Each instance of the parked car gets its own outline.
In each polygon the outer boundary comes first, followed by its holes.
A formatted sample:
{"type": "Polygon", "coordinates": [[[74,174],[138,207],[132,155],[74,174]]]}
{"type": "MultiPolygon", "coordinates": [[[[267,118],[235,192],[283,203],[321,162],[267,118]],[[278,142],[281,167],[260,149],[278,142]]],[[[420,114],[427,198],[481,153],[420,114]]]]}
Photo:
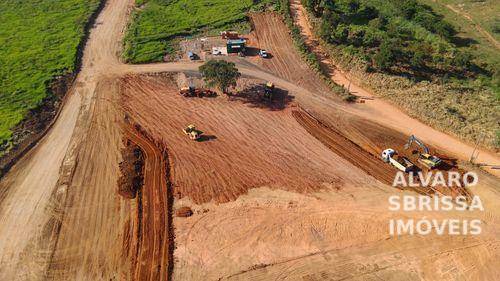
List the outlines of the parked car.
{"type": "Polygon", "coordinates": [[[196,54],[190,51],[189,53],[188,51],[188,56],[190,60],[196,60],[198,57],[196,54]]]}
{"type": "Polygon", "coordinates": [[[268,58],[269,56],[269,55],[266,50],[262,49],[259,51],[259,56],[263,58],[268,58]]]}

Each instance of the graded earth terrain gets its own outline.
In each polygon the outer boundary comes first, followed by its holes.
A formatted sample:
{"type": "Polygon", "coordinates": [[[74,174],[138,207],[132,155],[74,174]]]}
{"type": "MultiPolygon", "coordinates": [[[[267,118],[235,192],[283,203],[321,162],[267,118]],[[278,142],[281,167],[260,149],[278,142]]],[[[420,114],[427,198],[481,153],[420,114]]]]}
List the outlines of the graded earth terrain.
{"type": "MultiPolygon", "coordinates": [[[[133,3],[129,0],[109,0],[98,18],[85,48],[82,68],[52,129],[0,182],[0,280],[423,280],[493,280],[500,275],[500,228],[497,223],[500,215],[499,170],[457,167],[457,163],[466,161],[475,147],[429,127],[398,110],[380,99],[352,105],[342,102],[307,66],[296,52],[286,27],[277,14],[252,15],[254,30],[248,36],[251,45],[267,49],[274,56],[270,59],[229,57],[243,74],[233,97],[187,98],[178,95],[183,76],[199,80],[198,62],[178,62],[128,66],[120,61],[121,43],[133,3]],[[381,150],[391,147],[401,150],[410,134],[417,134],[454,169],[477,169],[480,183],[467,192],[481,197],[485,210],[469,212],[389,212],[387,198],[391,195],[416,195],[415,190],[400,190],[390,186],[395,170],[378,158],[381,150]],[[392,218],[424,218],[481,219],[483,232],[478,236],[427,235],[390,236],[387,222],[392,218]],[[121,151],[127,143],[138,146],[144,158],[143,184],[134,196],[121,196],[119,190],[121,151]],[[273,81],[282,94],[273,103],[263,103],[254,97],[265,81],[273,81]],[[205,134],[200,142],[190,140],[181,130],[193,123],[205,134]],[[175,217],[175,210],[188,206],[194,214],[188,217],[175,217]]],[[[498,154],[481,149],[477,162],[494,165],[500,163],[498,154]]]]}

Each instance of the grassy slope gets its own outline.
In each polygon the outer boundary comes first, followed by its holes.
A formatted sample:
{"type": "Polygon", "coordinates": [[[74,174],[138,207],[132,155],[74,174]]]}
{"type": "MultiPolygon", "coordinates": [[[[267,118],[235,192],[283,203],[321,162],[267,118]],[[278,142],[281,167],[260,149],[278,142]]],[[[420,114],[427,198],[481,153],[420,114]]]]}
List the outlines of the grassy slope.
{"type": "Polygon", "coordinates": [[[447,8],[446,5],[450,5],[455,8],[462,7],[465,12],[472,17],[474,23],[478,24],[498,41],[500,41],[500,33],[494,33],[494,29],[495,21],[500,26],[500,6],[496,0],[486,0],[482,2],[469,0],[419,0],[420,2],[430,6],[444,16],[446,20],[456,26],[459,32],[458,36],[465,38],[473,38],[477,43],[473,43],[472,50],[480,59],[493,65],[500,65],[500,57],[498,54],[499,50],[493,46],[491,42],[486,39],[483,35],[479,33],[473,25],[462,16],[447,8]]]}
{"type": "MultiPolygon", "coordinates": [[[[492,35],[498,42],[500,39],[500,32],[494,33],[496,25],[500,30],[500,6],[498,0],[428,0],[420,0],[430,5],[450,5],[463,11],[470,15],[474,22],[478,24],[492,35]]],[[[447,12],[440,10],[440,13],[444,13],[447,14],[447,12]]]]}
{"type": "Polygon", "coordinates": [[[47,95],[47,85],[54,77],[70,72],[74,70],[78,45],[84,33],[83,28],[90,15],[98,6],[99,0],[1,0],[0,5],[0,144],[5,144],[10,140],[12,133],[10,129],[19,123],[28,111],[36,107],[47,95]]]}
{"type": "Polygon", "coordinates": [[[141,63],[161,60],[164,54],[172,48],[170,40],[177,36],[195,34],[215,28],[224,29],[229,26],[246,20],[246,12],[257,5],[253,3],[255,2],[262,4],[270,1],[236,0],[172,0],[168,1],[164,0],[136,0],[136,3],[139,8],[133,13],[133,19],[128,30],[125,41],[125,49],[124,56],[127,61],[134,63],[141,63]]]}

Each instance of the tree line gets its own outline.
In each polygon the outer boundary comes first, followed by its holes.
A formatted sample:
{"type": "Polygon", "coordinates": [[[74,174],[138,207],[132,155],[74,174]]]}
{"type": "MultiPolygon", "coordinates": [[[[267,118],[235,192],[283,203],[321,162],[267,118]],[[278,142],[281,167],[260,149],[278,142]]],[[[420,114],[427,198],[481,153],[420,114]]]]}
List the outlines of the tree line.
{"type": "Polygon", "coordinates": [[[354,55],[366,61],[369,70],[388,71],[401,71],[424,75],[444,73],[460,76],[470,76],[480,69],[474,63],[474,58],[468,50],[461,49],[455,44],[457,32],[453,26],[444,20],[442,16],[437,14],[428,6],[419,3],[415,0],[395,0],[389,1],[367,0],[303,0],[305,7],[316,17],[320,19],[319,34],[326,42],[343,47],[354,55]]]}

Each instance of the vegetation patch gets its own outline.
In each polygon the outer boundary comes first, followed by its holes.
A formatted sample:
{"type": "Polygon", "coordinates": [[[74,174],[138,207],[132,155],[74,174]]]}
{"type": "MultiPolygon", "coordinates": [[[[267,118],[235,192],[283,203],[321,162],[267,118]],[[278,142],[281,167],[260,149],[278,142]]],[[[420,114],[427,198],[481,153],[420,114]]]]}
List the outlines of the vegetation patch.
{"type": "Polygon", "coordinates": [[[317,56],[309,49],[302,35],[299,27],[295,25],[291,14],[290,7],[290,0],[278,0],[276,6],[277,11],[284,17],[284,21],[290,30],[291,36],[295,46],[301,56],[305,61],[315,72],[319,74],[322,79],[330,86],[330,88],[344,100],[348,102],[353,102],[357,100],[356,96],[352,94],[341,86],[332,81],[327,73],[324,72],[321,66],[317,56]]]}
{"type": "Polygon", "coordinates": [[[120,172],[120,176],[118,180],[118,193],[122,196],[126,198],[131,199],[135,198],[139,189],[143,186],[144,176],[144,153],[140,147],[128,140],[124,140],[124,146],[121,150],[122,157],[122,161],[119,165],[120,172]]]}
{"type": "Polygon", "coordinates": [[[44,101],[55,98],[48,88],[55,79],[75,72],[79,45],[85,34],[84,28],[93,12],[98,8],[100,0],[60,0],[56,1],[40,0],[27,0],[23,1],[3,0],[0,4],[0,157],[12,147],[13,128],[17,125],[32,111],[43,105],[44,101]]]}
{"type": "Polygon", "coordinates": [[[125,50],[123,55],[126,61],[133,63],[141,63],[161,61],[165,54],[175,52],[176,46],[173,39],[182,36],[191,36],[199,34],[210,34],[220,30],[231,29],[242,32],[251,30],[247,16],[247,12],[266,8],[273,0],[199,0],[195,1],[187,0],[136,0],[136,8],[132,15],[132,20],[127,32],[125,40],[125,50]]]}
{"type": "MultiPolygon", "coordinates": [[[[386,97],[406,110],[411,116],[470,141],[485,140],[484,146],[498,147],[498,123],[500,110],[498,68],[497,60],[491,59],[484,60],[478,53],[471,38],[462,37],[460,33],[461,27],[447,21],[430,7],[414,0],[383,1],[379,0],[341,0],[329,1],[303,0],[312,20],[316,33],[333,58],[345,69],[350,71],[360,84],[373,90],[378,94],[386,97]]],[[[462,25],[467,25],[467,21],[462,21],[462,25]]]]}

